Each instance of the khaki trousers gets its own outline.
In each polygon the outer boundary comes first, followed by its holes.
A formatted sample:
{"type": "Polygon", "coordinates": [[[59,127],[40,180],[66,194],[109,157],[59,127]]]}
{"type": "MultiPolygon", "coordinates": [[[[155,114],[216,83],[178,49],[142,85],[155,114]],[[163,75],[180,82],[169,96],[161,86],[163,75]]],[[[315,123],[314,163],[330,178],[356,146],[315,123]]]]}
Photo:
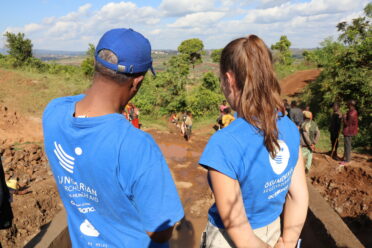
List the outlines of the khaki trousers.
{"type": "MultiPolygon", "coordinates": [[[[236,247],[228,235],[226,229],[220,229],[216,227],[209,222],[208,223],[202,235],[201,243],[200,248],[223,248],[236,247]]],[[[264,242],[268,244],[272,247],[276,244],[281,234],[280,231],[280,218],[278,217],[275,221],[268,225],[264,227],[252,230],[256,236],[260,238],[264,242]]]]}

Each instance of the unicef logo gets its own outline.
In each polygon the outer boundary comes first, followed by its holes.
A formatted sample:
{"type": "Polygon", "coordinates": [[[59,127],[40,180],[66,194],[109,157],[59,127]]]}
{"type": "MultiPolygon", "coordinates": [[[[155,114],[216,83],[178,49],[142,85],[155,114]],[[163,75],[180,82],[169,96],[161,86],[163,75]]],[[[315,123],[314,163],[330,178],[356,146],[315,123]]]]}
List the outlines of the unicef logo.
{"type": "Polygon", "coordinates": [[[277,154],[275,158],[273,160],[269,154],[269,158],[270,164],[274,172],[278,175],[280,175],[286,168],[287,167],[290,156],[289,150],[288,147],[284,141],[280,140],[278,140],[278,143],[280,147],[279,152],[277,149],[277,154]]]}

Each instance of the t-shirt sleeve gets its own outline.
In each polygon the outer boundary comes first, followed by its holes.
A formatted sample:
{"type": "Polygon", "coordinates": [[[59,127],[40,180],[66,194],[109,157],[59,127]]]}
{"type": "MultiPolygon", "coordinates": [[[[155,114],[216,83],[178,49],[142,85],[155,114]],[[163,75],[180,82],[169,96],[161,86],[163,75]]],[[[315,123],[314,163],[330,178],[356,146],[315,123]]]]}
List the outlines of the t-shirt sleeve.
{"type": "Polygon", "coordinates": [[[212,168],[233,179],[237,180],[239,164],[241,160],[240,147],[234,138],[226,134],[222,131],[219,131],[213,135],[208,142],[198,163],[204,167],[208,167],[212,168]]]}
{"type": "MultiPolygon", "coordinates": [[[[136,168],[129,174],[132,174],[129,179],[131,185],[129,186],[132,197],[132,201],[136,208],[146,231],[151,232],[161,231],[167,229],[172,226],[184,216],[184,212],[176,187],[169,169],[163,156],[160,150],[152,138],[147,138],[141,147],[132,146],[132,149],[138,150],[132,154],[137,154],[136,158],[131,162],[131,168],[136,168]]],[[[123,181],[126,175],[121,175],[123,181]]]]}

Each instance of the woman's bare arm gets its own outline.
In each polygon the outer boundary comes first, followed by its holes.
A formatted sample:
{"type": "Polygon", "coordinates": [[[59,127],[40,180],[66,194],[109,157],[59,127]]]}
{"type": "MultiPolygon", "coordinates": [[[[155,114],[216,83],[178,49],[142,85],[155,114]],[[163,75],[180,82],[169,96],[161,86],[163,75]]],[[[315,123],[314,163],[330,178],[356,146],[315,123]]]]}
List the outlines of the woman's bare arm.
{"type": "Polygon", "coordinates": [[[283,215],[283,234],[282,236],[284,244],[286,248],[291,247],[295,247],[297,242],[306,219],[308,206],[308,192],[305,173],[304,164],[302,156],[301,149],[299,151],[299,158],[293,173],[292,180],[286,199],[283,215]]]}
{"type": "Polygon", "coordinates": [[[239,182],[215,170],[210,168],[208,172],[210,177],[218,211],[223,223],[231,239],[238,248],[251,248],[271,247],[265,243],[255,235],[248,221],[245,210],[241,193],[239,182]]]}

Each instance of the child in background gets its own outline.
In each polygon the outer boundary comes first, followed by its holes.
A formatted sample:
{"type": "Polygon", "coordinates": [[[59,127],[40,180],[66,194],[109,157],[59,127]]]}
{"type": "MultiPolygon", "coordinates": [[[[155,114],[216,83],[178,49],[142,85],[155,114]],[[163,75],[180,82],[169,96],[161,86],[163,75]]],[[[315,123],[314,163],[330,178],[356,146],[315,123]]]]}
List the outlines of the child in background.
{"type": "Polygon", "coordinates": [[[185,122],[185,134],[184,136],[187,141],[191,140],[190,139],[192,127],[192,115],[190,111],[187,111],[185,120],[184,124],[185,122]]]}
{"type": "Polygon", "coordinates": [[[223,128],[227,127],[231,122],[235,120],[234,116],[231,115],[231,109],[228,107],[223,110],[222,122],[223,128]]]}

